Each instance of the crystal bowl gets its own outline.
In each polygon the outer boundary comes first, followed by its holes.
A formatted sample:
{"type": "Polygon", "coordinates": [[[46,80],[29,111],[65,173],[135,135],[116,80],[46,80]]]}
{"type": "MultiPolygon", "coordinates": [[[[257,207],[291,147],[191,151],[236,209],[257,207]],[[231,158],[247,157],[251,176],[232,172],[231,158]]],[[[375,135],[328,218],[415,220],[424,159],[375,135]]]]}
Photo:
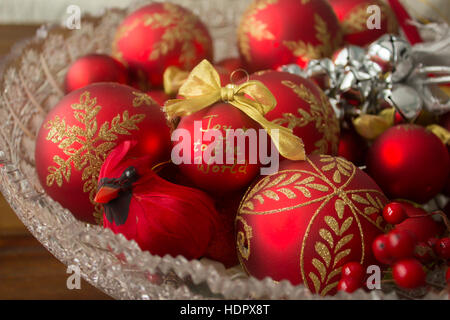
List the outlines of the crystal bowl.
{"type": "MultiPolygon", "coordinates": [[[[319,299],[324,298],[310,293],[303,285],[293,286],[287,281],[276,282],[268,278],[261,280],[246,276],[239,267],[226,270],[222,264],[204,259],[189,261],[183,257],[157,256],[141,251],[136,243],[99,226],[91,225],[78,221],[67,211],[45,194],[37,178],[34,159],[36,135],[46,114],[63,96],[62,84],[68,65],[78,57],[92,52],[109,53],[115,30],[125,16],[150,1],[137,1],[125,10],[108,9],[99,17],[83,17],[80,30],[69,30],[61,26],[42,26],[34,38],[18,43],[0,66],[0,153],[0,190],[20,219],[34,236],[58,259],[67,266],[74,265],[79,267],[81,276],[87,281],[115,299],[319,299]]],[[[176,3],[191,9],[206,22],[215,41],[216,60],[236,55],[236,27],[240,17],[251,0],[171,0],[176,3]]],[[[342,293],[326,299],[395,299],[399,297],[396,293],[377,290],[369,293],[361,290],[352,295],[342,293]]],[[[446,293],[429,294],[427,298],[447,298],[446,293]]]]}

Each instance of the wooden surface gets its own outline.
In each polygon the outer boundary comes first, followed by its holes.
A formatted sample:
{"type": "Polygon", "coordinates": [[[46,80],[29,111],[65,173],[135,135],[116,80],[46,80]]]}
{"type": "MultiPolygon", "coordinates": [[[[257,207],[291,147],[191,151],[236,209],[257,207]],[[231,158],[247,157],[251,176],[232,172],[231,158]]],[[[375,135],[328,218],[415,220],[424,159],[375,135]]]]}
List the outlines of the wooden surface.
{"type": "MultiPolygon", "coordinates": [[[[66,282],[69,275],[66,271],[66,267],[48,252],[27,230],[10,208],[0,193],[0,299],[109,299],[109,297],[87,283],[81,280],[81,290],[67,290],[66,282]]],[[[33,36],[37,26],[10,26],[0,25],[0,58],[7,53],[12,45],[18,40],[33,36]]]]}

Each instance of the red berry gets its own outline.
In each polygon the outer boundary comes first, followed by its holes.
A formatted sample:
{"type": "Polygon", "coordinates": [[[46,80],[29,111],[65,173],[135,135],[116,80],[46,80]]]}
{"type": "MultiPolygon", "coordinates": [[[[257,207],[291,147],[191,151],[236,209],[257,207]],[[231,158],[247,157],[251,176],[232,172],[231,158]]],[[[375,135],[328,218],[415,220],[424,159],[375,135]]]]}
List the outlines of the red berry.
{"type": "Polygon", "coordinates": [[[448,238],[443,238],[438,240],[436,243],[434,248],[436,253],[438,254],[438,256],[444,259],[450,259],[450,238],[446,237],[448,238]]]}
{"type": "Polygon", "coordinates": [[[348,293],[351,293],[355,291],[360,288],[361,288],[362,284],[355,279],[350,277],[346,277],[348,278],[342,278],[339,282],[337,288],[338,291],[344,291],[348,293]]]}
{"type": "Polygon", "coordinates": [[[345,264],[342,268],[342,278],[351,278],[360,283],[361,284],[363,283],[365,275],[364,269],[361,263],[355,262],[350,262],[345,264]]]}
{"type": "Polygon", "coordinates": [[[372,244],[372,251],[375,257],[380,263],[386,264],[390,265],[393,261],[393,259],[389,252],[387,248],[388,236],[384,234],[377,237],[372,244]]]}
{"type": "Polygon", "coordinates": [[[396,260],[410,258],[414,256],[414,251],[416,243],[414,239],[410,234],[410,233],[404,230],[393,230],[388,233],[387,238],[387,249],[391,257],[392,257],[396,260]]]}
{"type": "Polygon", "coordinates": [[[426,275],[420,262],[415,259],[408,259],[397,262],[393,267],[393,276],[396,283],[399,287],[410,289],[416,288],[421,286],[425,284],[426,275]]]}
{"type": "Polygon", "coordinates": [[[398,224],[402,222],[408,217],[403,207],[400,203],[396,202],[391,202],[384,207],[383,212],[383,217],[386,222],[390,224],[398,224]]]}

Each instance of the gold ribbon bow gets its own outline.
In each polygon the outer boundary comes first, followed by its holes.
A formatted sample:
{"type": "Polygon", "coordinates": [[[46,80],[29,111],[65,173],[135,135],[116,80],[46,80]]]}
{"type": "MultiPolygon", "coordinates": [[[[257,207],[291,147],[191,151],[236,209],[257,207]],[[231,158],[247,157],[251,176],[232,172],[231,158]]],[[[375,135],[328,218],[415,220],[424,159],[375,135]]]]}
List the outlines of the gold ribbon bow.
{"type": "Polygon", "coordinates": [[[306,159],[304,147],[302,140],[293,134],[291,129],[286,128],[269,121],[263,116],[276,107],[276,99],[265,85],[258,81],[249,81],[238,85],[230,84],[224,87],[221,87],[220,77],[214,67],[206,60],[202,60],[192,71],[186,80],[180,88],[179,94],[186,98],[181,100],[177,99],[167,101],[165,105],[165,111],[169,118],[185,116],[195,113],[220,101],[229,103],[243,112],[252,119],[260,124],[272,138],[272,130],[278,130],[279,135],[279,139],[272,139],[280,154],[287,159],[296,160],[302,160],[306,159]],[[250,99],[245,97],[246,94],[250,99]]]}
{"type": "Polygon", "coordinates": [[[189,72],[181,69],[175,66],[169,66],[165,71],[163,75],[163,84],[165,93],[170,96],[175,96],[178,92],[180,88],[189,76],[189,72]]]}

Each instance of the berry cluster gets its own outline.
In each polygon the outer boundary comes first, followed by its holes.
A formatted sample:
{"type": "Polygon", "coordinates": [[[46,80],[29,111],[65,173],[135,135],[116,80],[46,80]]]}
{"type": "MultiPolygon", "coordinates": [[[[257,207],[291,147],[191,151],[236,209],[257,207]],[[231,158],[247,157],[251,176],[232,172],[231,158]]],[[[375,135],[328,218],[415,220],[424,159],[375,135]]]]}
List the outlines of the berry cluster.
{"type": "MultiPolygon", "coordinates": [[[[427,239],[423,239],[423,234],[417,234],[416,230],[408,228],[399,228],[398,226],[408,219],[417,219],[425,217],[430,218],[431,214],[426,213],[425,211],[421,214],[410,215],[404,203],[392,202],[383,207],[383,217],[386,222],[394,226],[392,230],[375,238],[372,244],[372,252],[377,261],[385,267],[391,268],[393,280],[398,287],[406,289],[413,289],[426,285],[426,270],[430,270],[434,267],[444,264],[449,266],[450,262],[450,237],[431,237],[427,239]]],[[[363,287],[365,283],[365,274],[363,266],[357,262],[350,262],[343,266],[341,274],[341,279],[338,285],[338,290],[351,293],[358,289],[363,287]]],[[[446,276],[446,281],[450,286],[450,267],[447,267],[446,276]]],[[[444,221],[447,225],[449,221],[444,221]]]]}
{"type": "MultiPolygon", "coordinates": [[[[417,236],[410,230],[395,228],[388,233],[379,236],[375,239],[372,245],[372,250],[375,257],[379,262],[392,268],[392,275],[395,282],[400,288],[411,289],[425,285],[426,274],[425,270],[425,266],[437,265],[441,262],[448,263],[450,256],[450,237],[437,238],[433,237],[425,241],[419,241],[417,236]]],[[[391,202],[384,207],[383,214],[385,221],[393,225],[398,225],[408,219],[420,218],[420,216],[409,217],[402,204],[397,202],[391,202]]]]}

